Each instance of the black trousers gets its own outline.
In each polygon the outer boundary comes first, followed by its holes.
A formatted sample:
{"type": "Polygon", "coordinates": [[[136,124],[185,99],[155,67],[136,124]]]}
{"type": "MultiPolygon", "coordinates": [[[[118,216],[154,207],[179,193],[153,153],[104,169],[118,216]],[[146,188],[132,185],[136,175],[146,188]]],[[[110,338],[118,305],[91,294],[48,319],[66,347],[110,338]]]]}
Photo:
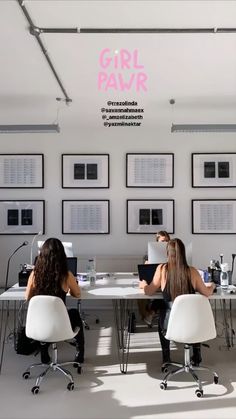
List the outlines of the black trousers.
{"type": "Polygon", "coordinates": [[[76,345],[76,349],[79,353],[80,362],[83,363],[84,361],[84,348],[85,344],[84,339],[84,334],[83,323],[78,310],[74,308],[70,308],[72,309],[68,309],[68,313],[73,331],[77,327],[81,328],[75,337],[76,345]]]}

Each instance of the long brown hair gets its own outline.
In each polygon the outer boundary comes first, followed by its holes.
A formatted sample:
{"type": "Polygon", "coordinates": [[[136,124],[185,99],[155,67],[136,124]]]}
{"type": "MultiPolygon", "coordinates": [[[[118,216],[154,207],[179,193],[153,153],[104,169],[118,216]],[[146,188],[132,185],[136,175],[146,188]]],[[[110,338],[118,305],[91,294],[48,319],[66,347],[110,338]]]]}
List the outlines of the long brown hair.
{"type": "Polygon", "coordinates": [[[64,248],[60,240],[56,238],[48,238],[44,243],[42,247],[39,255],[36,262],[34,272],[35,289],[35,293],[39,294],[59,296],[62,290],[62,284],[68,274],[67,261],[65,253],[64,248]]]}
{"type": "Polygon", "coordinates": [[[172,301],[179,295],[193,293],[193,288],[191,282],[191,274],[190,269],[187,263],[185,251],[185,247],[183,243],[180,239],[176,238],[171,240],[167,243],[167,251],[168,259],[166,267],[166,272],[167,278],[166,285],[172,301]]]}

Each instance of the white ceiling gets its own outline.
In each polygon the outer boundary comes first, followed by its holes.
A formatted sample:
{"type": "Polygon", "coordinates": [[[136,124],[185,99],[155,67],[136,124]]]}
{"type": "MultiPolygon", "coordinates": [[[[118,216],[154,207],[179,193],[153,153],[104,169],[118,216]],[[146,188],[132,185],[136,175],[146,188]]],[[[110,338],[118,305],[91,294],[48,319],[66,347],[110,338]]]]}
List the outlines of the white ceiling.
{"type": "MultiPolygon", "coordinates": [[[[219,34],[83,34],[42,34],[41,38],[57,71],[65,89],[73,102],[69,107],[62,103],[59,118],[63,118],[64,124],[71,124],[76,127],[84,125],[97,127],[101,122],[100,108],[107,100],[138,100],[140,106],[145,106],[145,123],[152,125],[169,123],[170,118],[180,123],[194,122],[221,123],[235,123],[236,91],[236,33],[219,34]],[[139,60],[143,65],[148,78],[147,83],[147,92],[137,93],[134,89],[128,92],[110,91],[99,91],[97,85],[99,66],[99,54],[105,47],[114,52],[123,48],[132,51],[138,49],[139,60]],[[169,103],[169,98],[176,98],[174,109],[169,103]]],[[[126,1],[34,0],[25,0],[25,5],[35,25],[41,27],[116,28],[139,28],[226,27],[236,28],[236,1],[147,1],[126,1]]],[[[58,107],[57,97],[64,97],[34,37],[29,34],[28,24],[17,0],[0,0],[0,124],[13,123],[50,123],[56,119],[58,107]]]]}

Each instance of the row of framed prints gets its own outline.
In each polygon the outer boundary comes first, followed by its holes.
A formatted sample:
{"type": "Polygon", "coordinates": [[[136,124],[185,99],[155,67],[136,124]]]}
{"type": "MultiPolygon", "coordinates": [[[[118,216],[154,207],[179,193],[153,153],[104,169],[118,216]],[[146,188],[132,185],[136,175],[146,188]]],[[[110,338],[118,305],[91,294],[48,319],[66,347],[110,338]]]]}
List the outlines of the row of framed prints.
{"type": "MultiPolygon", "coordinates": [[[[174,153],[126,153],[126,187],[133,188],[174,188],[174,153]]],[[[110,179],[109,178],[109,154],[62,154],[61,158],[62,170],[62,178],[61,180],[62,188],[109,188],[110,179]]],[[[192,167],[192,187],[198,188],[221,187],[236,187],[236,153],[192,153],[191,157],[192,167]]],[[[44,188],[44,154],[0,154],[0,188],[44,188]]]]}
{"type": "MultiPolygon", "coordinates": [[[[110,234],[110,200],[62,200],[62,234],[110,234]]],[[[126,230],[127,234],[154,234],[160,230],[165,230],[174,235],[175,229],[175,201],[170,199],[164,200],[154,200],[156,199],[144,200],[131,199],[126,201],[126,230]]],[[[192,201],[192,234],[236,234],[236,199],[203,199],[195,200],[192,201]]],[[[0,200],[0,235],[36,234],[40,231],[45,234],[45,200],[16,200],[14,201],[0,200]]]]}

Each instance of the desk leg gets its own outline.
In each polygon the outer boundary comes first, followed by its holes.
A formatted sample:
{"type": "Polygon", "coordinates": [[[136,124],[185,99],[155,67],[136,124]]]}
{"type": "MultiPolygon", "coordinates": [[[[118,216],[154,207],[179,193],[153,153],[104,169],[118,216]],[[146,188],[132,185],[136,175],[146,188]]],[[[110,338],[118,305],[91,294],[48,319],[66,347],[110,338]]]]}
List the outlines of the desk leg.
{"type": "Polygon", "coordinates": [[[115,325],[116,331],[117,344],[119,357],[120,367],[120,371],[125,374],[127,371],[129,351],[130,341],[130,333],[129,328],[131,312],[130,308],[130,304],[129,300],[112,300],[113,305],[115,325]]]}
{"type": "Polygon", "coordinates": [[[231,338],[231,347],[235,346],[234,345],[234,339],[235,333],[233,325],[232,310],[232,300],[230,300],[229,303],[230,320],[230,324],[231,338]]]}
{"type": "Polygon", "coordinates": [[[0,341],[0,374],[1,374],[3,359],[5,346],[6,332],[8,323],[9,313],[9,301],[2,301],[1,314],[1,322],[0,341]],[[5,306],[6,303],[6,308],[5,306]]]}
{"type": "Polygon", "coordinates": [[[223,322],[225,330],[225,337],[226,345],[227,349],[230,349],[230,347],[233,347],[234,343],[233,344],[234,333],[232,317],[232,308],[231,301],[230,299],[229,306],[229,314],[227,317],[227,313],[226,300],[224,299],[222,299],[222,306],[223,322]]]}

